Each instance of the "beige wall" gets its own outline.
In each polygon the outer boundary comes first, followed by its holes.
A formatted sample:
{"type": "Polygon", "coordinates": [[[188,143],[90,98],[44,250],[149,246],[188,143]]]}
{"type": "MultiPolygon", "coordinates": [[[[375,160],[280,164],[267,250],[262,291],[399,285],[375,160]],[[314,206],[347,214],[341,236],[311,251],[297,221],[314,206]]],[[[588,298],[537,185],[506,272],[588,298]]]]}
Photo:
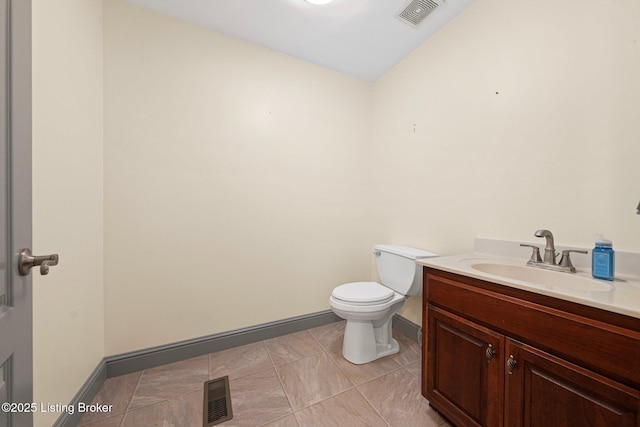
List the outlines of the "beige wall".
{"type": "Polygon", "coordinates": [[[371,88],[369,84],[311,64],[118,1],[105,1],[105,276],[106,354],[113,354],[186,339],[327,309],[331,289],[340,283],[369,277],[370,263],[368,210],[371,88]]]}
{"type": "MultiPolygon", "coordinates": [[[[634,209],[640,199],[640,78],[640,3],[631,0],[603,3],[579,0],[551,2],[479,0],[373,85],[373,170],[385,172],[373,175],[373,240],[411,245],[445,254],[471,251],[475,235],[535,243],[534,231],[539,228],[551,229],[561,244],[592,247],[595,232],[607,232],[617,249],[640,252],[640,219],[634,209]]],[[[411,320],[420,322],[419,300],[412,300],[402,314],[411,320]]]]}
{"type": "MultiPolygon", "coordinates": [[[[60,252],[62,261],[47,278],[34,277],[35,401],[68,402],[103,356],[176,341],[327,309],[327,298],[335,284],[376,276],[369,251],[372,243],[404,244],[448,254],[472,250],[475,235],[532,242],[536,228],[550,228],[563,245],[591,246],[594,232],[607,232],[617,249],[640,252],[640,219],[633,209],[639,200],[640,117],[640,5],[632,0],[601,4],[590,1],[541,2],[479,0],[373,85],[252,45],[113,0],[103,3],[97,0],[34,1],[34,249],[39,253],[60,252]]],[[[411,299],[402,315],[420,323],[419,299],[411,299]]],[[[57,415],[37,415],[37,425],[49,425],[57,415]]]]}
{"type": "MultiPolygon", "coordinates": [[[[103,246],[102,138],[103,122],[102,99],[102,2],[98,0],[33,0],[33,247],[35,254],[60,253],[60,262],[46,277],[33,272],[34,317],[33,322],[34,352],[34,402],[68,403],[94,370],[104,355],[103,246]]],[[[51,426],[60,413],[35,413],[35,426],[51,426]]]]}

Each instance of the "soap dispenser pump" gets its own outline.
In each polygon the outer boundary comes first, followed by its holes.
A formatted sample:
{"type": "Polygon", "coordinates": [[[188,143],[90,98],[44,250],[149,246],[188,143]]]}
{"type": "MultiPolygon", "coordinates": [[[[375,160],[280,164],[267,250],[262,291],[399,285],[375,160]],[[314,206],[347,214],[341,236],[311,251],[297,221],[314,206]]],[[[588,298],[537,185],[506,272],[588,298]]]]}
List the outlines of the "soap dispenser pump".
{"type": "Polygon", "coordinates": [[[595,247],[592,252],[592,274],[594,278],[609,280],[614,280],[615,253],[612,246],[612,241],[605,239],[604,234],[599,234],[595,243],[595,247]]]}

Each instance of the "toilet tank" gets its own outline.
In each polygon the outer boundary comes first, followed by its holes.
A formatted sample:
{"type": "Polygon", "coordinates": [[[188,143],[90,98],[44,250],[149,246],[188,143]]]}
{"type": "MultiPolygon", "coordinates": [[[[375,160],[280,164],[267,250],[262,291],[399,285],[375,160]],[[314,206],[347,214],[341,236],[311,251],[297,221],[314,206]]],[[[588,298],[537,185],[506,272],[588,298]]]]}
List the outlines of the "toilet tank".
{"type": "Polygon", "coordinates": [[[416,259],[428,258],[437,256],[437,254],[414,248],[402,246],[390,245],[374,245],[374,252],[376,259],[377,270],[382,284],[403,295],[410,296],[417,296],[422,295],[422,267],[415,263],[416,259]]]}

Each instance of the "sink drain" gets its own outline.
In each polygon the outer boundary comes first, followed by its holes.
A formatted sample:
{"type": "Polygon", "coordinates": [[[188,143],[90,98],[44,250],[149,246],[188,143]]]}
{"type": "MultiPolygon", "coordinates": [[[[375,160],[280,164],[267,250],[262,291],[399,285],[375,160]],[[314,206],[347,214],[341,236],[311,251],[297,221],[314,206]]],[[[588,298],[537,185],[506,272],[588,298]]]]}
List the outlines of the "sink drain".
{"type": "Polygon", "coordinates": [[[229,379],[227,375],[204,383],[204,394],[203,427],[213,426],[229,420],[233,418],[229,385],[229,379]]]}

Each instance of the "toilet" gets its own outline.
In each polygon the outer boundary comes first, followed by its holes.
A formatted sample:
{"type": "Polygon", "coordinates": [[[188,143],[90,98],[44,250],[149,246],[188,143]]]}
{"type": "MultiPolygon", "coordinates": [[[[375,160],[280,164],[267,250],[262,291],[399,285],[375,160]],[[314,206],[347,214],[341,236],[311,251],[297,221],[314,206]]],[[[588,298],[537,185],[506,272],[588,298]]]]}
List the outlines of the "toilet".
{"type": "Polygon", "coordinates": [[[400,310],[408,296],[422,296],[422,268],[415,263],[416,259],[435,257],[437,254],[414,248],[392,245],[374,245],[377,270],[382,284],[374,282],[354,282],[337,286],[332,292],[329,303],[335,314],[347,321],[344,334],[343,357],[354,364],[363,364],[398,352],[400,347],[392,335],[392,317],[400,310]]]}

